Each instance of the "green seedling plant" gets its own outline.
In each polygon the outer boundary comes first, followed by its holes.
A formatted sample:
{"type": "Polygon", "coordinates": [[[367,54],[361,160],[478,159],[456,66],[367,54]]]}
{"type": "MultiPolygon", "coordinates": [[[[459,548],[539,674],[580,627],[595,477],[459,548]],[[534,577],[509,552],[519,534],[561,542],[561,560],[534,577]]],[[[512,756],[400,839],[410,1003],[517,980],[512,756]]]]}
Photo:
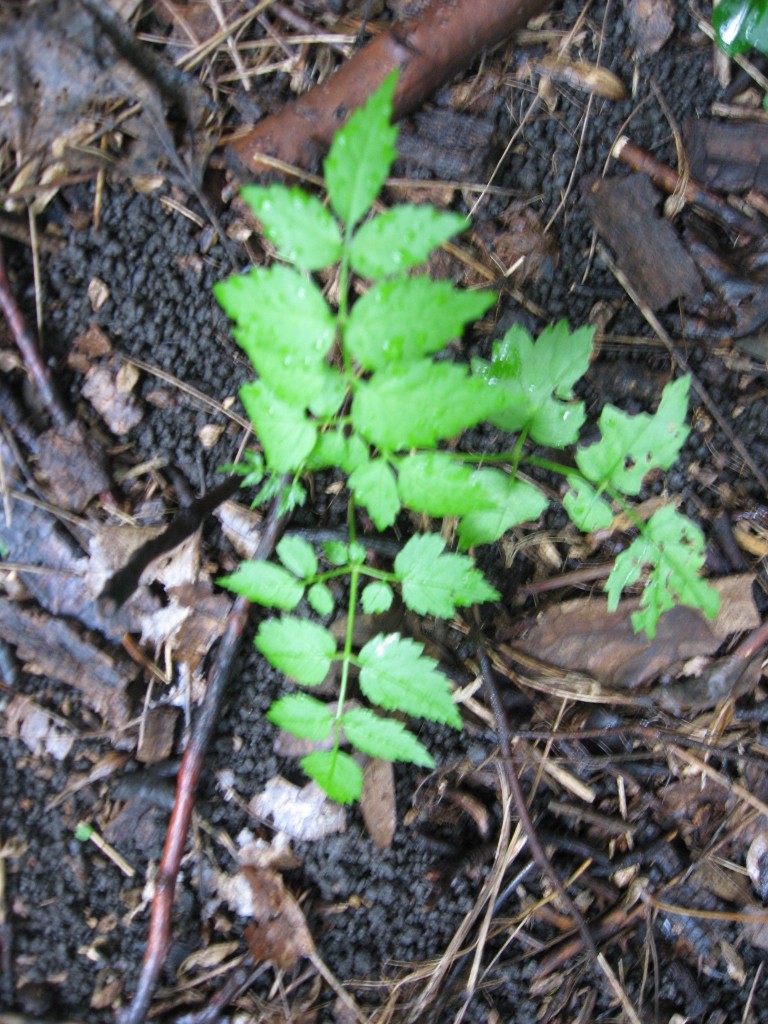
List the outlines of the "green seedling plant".
{"type": "MultiPolygon", "coordinates": [[[[324,166],[328,204],[298,188],[246,186],[242,193],[283,262],[217,283],[215,297],[234,322],[233,333],[258,374],[239,391],[261,447],[236,467],[246,485],[260,487],[254,505],[277,495],[287,510],[305,500],[305,480],[317,470],[339,470],[347,480],[349,539],[316,545],[290,534],[277,545],[277,563],[247,562],[219,582],[232,591],[282,614],[262,621],[254,644],[273,666],[303,688],[279,698],[267,713],[271,723],[315,745],[300,765],[335,801],[352,802],[361,794],[363,773],[353,752],[432,768],[434,758],[406,722],[419,717],[459,729],[462,722],[447,679],[418,642],[396,633],[380,632],[358,649],[354,643],[356,616],[387,612],[398,590],[405,606],[419,615],[452,618],[460,608],[495,600],[500,596],[477,568],[468,550],[497,540],[513,527],[539,518],[551,500],[521,473],[525,465],[541,466],[564,478],[563,508],[581,531],[610,527],[616,506],[628,512],[648,472],[671,467],[686,437],[688,377],[667,384],[656,412],[632,416],[607,405],[599,418],[600,441],[577,446],[587,414],[572,389],[588,368],[594,339],[590,327],[571,331],[565,321],[545,329],[536,340],[518,325],[493,345],[490,360],[452,361],[449,345],[496,301],[491,291],[467,291],[413,272],[435,248],[467,227],[466,218],[425,206],[401,205],[380,213],[372,208],[394,160],[397,129],[390,124],[395,77],[391,75],[337,133],[324,166]],[[361,509],[380,532],[393,526],[402,509],[455,523],[456,552],[436,533],[415,534],[404,544],[388,570],[372,564],[356,530],[361,509]],[[501,454],[472,454],[449,442],[484,421],[511,442],[501,454]],[[334,613],[337,593],[346,593],[346,626],[341,643],[321,621],[334,613]],[[332,703],[308,693],[322,683],[338,662],[338,690],[332,703]],[[569,465],[535,455],[544,448],[573,452],[569,465]],[[330,304],[313,275],[322,270],[335,301],[330,304]]],[[[669,505],[643,523],[634,515],[638,536],[616,562],[607,585],[609,604],[614,610],[623,589],[647,577],[634,627],[653,636],[660,614],[680,601],[715,615],[718,595],[698,576],[704,560],[704,538],[698,527],[669,505]]]]}

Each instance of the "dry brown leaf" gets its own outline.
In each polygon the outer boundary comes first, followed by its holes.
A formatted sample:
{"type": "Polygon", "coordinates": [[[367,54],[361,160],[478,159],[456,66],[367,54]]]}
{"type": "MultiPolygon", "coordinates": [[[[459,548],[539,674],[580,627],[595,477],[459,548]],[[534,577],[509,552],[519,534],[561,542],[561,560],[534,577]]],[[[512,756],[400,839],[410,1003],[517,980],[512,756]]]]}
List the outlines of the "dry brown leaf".
{"type": "Polygon", "coordinates": [[[40,436],[38,442],[38,468],[45,477],[58,503],[64,508],[74,512],[81,512],[95,496],[109,489],[110,483],[103,451],[98,443],[88,435],[84,426],[78,422],[73,422],[64,427],[51,429],[40,436]]]}
{"type": "Polygon", "coordinates": [[[224,534],[233,546],[238,556],[244,559],[252,558],[260,542],[262,515],[249,508],[234,501],[227,501],[220,506],[215,513],[221,525],[224,534]]]}
{"type": "Polygon", "coordinates": [[[388,848],[392,843],[397,822],[393,764],[376,758],[368,761],[364,767],[364,775],[363,788],[360,800],[360,806],[367,831],[378,849],[388,848]]]}
{"type": "Polygon", "coordinates": [[[134,366],[115,359],[111,359],[102,364],[90,366],[86,371],[82,389],[83,396],[88,399],[107,425],[112,433],[118,436],[123,436],[140,423],[143,417],[143,410],[140,401],[131,393],[138,379],[138,374],[134,366]]]}
{"type": "Polygon", "coordinates": [[[533,67],[555,82],[561,82],[577,90],[595,94],[609,100],[620,100],[626,98],[626,88],[618,76],[606,68],[581,61],[568,61],[557,55],[548,55],[534,61],[533,67]]]}
{"type": "Polygon", "coordinates": [[[722,599],[717,619],[711,621],[695,610],[678,606],[661,617],[654,641],[633,631],[631,616],[639,606],[639,598],[622,601],[615,612],[608,613],[606,598],[579,599],[562,603],[545,610],[523,639],[515,642],[514,648],[560,670],[587,674],[606,686],[620,689],[637,688],[653,681],[662,673],[675,674],[694,656],[713,653],[731,633],[756,628],[760,621],[752,594],[753,577],[747,573],[713,581],[722,599]]]}
{"type": "Polygon", "coordinates": [[[51,756],[57,760],[63,760],[69,753],[74,743],[75,736],[59,727],[51,716],[42,708],[26,697],[16,694],[9,701],[4,714],[5,733],[9,738],[20,739],[36,757],[51,756]]]}
{"type": "Polygon", "coordinates": [[[256,923],[246,927],[245,932],[250,952],[256,964],[268,961],[280,969],[291,972],[302,957],[315,956],[314,944],[303,913],[298,903],[286,887],[281,876],[272,870],[249,867],[242,867],[240,874],[247,881],[251,891],[252,913],[256,923]]]}
{"type": "Polygon", "coordinates": [[[624,6],[627,13],[630,31],[637,55],[641,57],[648,57],[659,51],[674,30],[674,10],[670,0],[625,0],[624,6]]]}

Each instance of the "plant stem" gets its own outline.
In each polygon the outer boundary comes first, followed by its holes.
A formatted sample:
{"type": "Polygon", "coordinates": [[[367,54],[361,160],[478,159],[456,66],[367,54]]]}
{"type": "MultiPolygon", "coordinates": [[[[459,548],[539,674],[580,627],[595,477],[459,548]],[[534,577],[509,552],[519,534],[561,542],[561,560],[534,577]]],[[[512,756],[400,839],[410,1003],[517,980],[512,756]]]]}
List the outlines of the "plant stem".
{"type": "MultiPolygon", "coordinates": [[[[351,565],[350,570],[350,577],[347,624],[342,662],[342,667],[334,730],[334,758],[338,751],[341,722],[343,716],[349,675],[349,670],[352,659],[353,638],[360,569],[360,565],[351,565]]],[[[355,542],[354,501],[350,500],[348,513],[350,545],[355,542]]]]}

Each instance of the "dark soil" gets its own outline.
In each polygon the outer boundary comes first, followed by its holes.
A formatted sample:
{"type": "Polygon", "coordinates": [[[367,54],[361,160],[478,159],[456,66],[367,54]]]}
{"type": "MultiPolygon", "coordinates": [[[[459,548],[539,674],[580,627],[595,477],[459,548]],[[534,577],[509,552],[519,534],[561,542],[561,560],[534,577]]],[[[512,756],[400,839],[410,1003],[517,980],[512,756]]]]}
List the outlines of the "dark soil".
{"type": "MultiPolygon", "coordinates": [[[[103,726],[72,691],[22,672],[11,687],[65,718],[79,737],[66,760],[32,756],[20,739],[0,741],[0,842],[18,841],[23,849],[8,860],[4,904],[12,940],[12,973],[0,995],[0,1006],[37,1018],[112,1021],[115,1002],[131,997],[143,953],[149,913],[141,892],[162,851],[167,819],[167,782],[156,782],[157,803],[120,798],[121,777],[145,771],[131,761],[118,776],[82,788],[52,808],[49,803],[109,751],[103,726]],[[137,872],[129,880],[92,845],[73,838],[80,820],[95,822],[137,872]],[[111,991],[115,995],[93,1006],[93,994],[111,991]]],[[[44,315],[47,352],[73,403],[79,403],[82,378],[65,366],[73,339],[94,322],[103,327],[117,351],[152,364],[219,402],[233,396],[250,373],[211,294],[211,285],[234,269],[220,243],[203,249],[199,224],[160,203],[171,187],[144,197],[116,178],[108,183],[100,229],[77,230],[94,204],[92,183],[63,188],[45,214],[67,240],[60,254],[44,258],[44,315]],[[94,313],[85,291],[95,276],[107,284],[110,298],[94,313]]],[[[491,833],[483,838],[469,817],[453,822],[406,815],[415,800],[427,802],[421,771],[397,767],[398,824],[391,848],[376,850],[356,809],[350,810],[345,833],[292,846],[302,865],[284,876],[300,898],[320,954],[335,975],[367,1007],[385,1001],[388,981],[440,957],[483,886],[502,815],[495,790],[470,779],[465,788],[490,811],[491,833]]],[[[563,202],[552,229],[559,253],[558,267],[522,285],[525,306],[504,291],[493,337],[518,318],[535,330],[544,325],[529,310],[539,307],[548,323],[566,317],[573,326],[587,321],[598,301],[616,304],[611,335],[651,338],[651,331],[591,249],[592,227],[579,195],[582,178],[601,173],[611,146],[629,116],[632,140],[674,167],[674,140],[659,95],[676,121],[705,114],[720,93],[712,71],[712,54],[683,3],[675,6],[676,31],[657,55],[638,63],[637,95],[615,102],[559,85],[556,111],[537,108],[495,183],[529,199],[545,223],[563,202]]],[[[282,687],[282,679],[245,643],[201,784],[196,824],[174,902],[174,938],[160,996],[187,1008],[210,999],[216,979],[176,993],[177,972],[185,958],[211,944],[242,940],[244,923],[214,898],[213,871],[235,872],[229,847],[243,830],[270,835],[238,802],[225,799],[222,778],[246,802],[278,773],[300,783],[296,762],[273,754],[274,731],[263,715],[282,687]]],[[[742,1021],[755,973],[766,957],[731,925],[712,940],[676,934],[670,924],[681,919],[660,916],[654,929],[636,928],[607,952],[615,969],[621,958],[626,989],[636,1007],[640,1003],[644,957],[654,945],[656,979],[644,989],[648,1016],[656,992],[659,1021],[676,1012],[695,1020],[742,1021]],[[710,946],[722,937],[739,950],[746,982],[710,946]]],[[[157,473],[182,474],[194,494],[216,485],[216,469],[234,458],[242,437],[239,428],[196,400],[145,372],[138,389],[145,402],[143,421],[126,437],[114,439],[120,465],[159,459],[157,473]],[[215,446],[203,449],[198,432],[209,423],[226,427],[215,446]],[[158,389],[171,401],[157,406],[158,389]]],[[[504,934],[488,946],[501,957],[461,1018],[469,1023],[620,1019],[604,979],[588,975],[574,962],[548,995],[531,989],[539,950],[558,935],[554,919],[501,949],[504,934]],[[592,992],[595,1009],[580,1015],[592,992]]],[[[694,413],[695,429],[665,485],[708,530],[727,490],[735,508],[766,499],[715,426],[694,413]],[[711,471],[705,483],[687,471],[692,462],[711,471]]],[[[665,350],[607,346],[583,388],[593,417],[608,400],[632,411],[655,406],[657,381],[671,366],[665,350]]],[[[754,382],[754,397],[739,394],[739,377],[701,344],[685,345],[686,355],[727,416],[740,403],[739,435],[761,467],[768,471],[768,410],[762,383],[754,382]]],[[[309,980],[280,1000],[268,971],[242,1003],[249,1020],[337,1020],[331,991],[312,992],[309,980]],[[302,999],[320,1006],[317,1018],[299,1014],[302,999]]],[[[623,11],[597,2],[587,9],[583,60],[599,60],[629,85],[634,70],[623,11]]],[[[476,724],[460,736],[437,729],[428,737],[451,784],[458,787],[467,762],[478,767],[495,752],[495,736],[476,724]]],[[[585,856],[561,841],[564,820],[547,810],[553,794],[540,786],[532,809],[564,878],[585,856]]],[[[502,148],[532,99],[532,92],[513,86],[494,98],[494,127],[502,148]]],[[[690,869],[689,851],[673,841],[662,859],[650,854],[641,871],[657,886],[690,869]]],[[[482,564],[511,600],[517,583],[533,573],[525,555],[507,572],[500,549],[482,553],[482,564]]],[[[334,526],[344,511],[320,487],[294,522],[305,527],[334,526]]],[[[33,309],[28,251],[9,248],[17,295],[30,319],[33,309]]],[[[204,557],[224,569],[234,564],[234,555],[214,523],[205,529],[204,557]]],[[[523,900],[539,898],[542,882],[537,868],[521,881],[502,913],[513,917],[523,900]]],[[[600,768],[573,769],[598,792],[597,805],[616,796],[614,777],[600,768]]],[[[457,1020],[463,996],[460,982],[435,1010],[434,1024],[457,1020]]],[[[653,815],[636,827],[635,847],[651,851],[663,832],[653,815]]],[[[531,702],[510,697],[514,727],[526,728],[538,720],[531,702]]],[[[551,16],[553,25],[568,31],[583,5],[568,1],[551,16]]],[[[629,778],[653,792],[652,771],[663,781],[666,766],[659,759],[629,778]]],[[[765,984],[757,984],[749,1020],[768,1021],[765,984]]],[[[479,221],[499,213],[507,200],[492,195],[477,212],[479,221]]],[[[488,350],[490,339],[481,332],[467,340],[468,351],[488,350]]],[[[486,180],[501,149],[487,152],[480,180],[486,180]]],[[[662,317],[673,338],[680,335],[676,311],[662,317]]],[[[565,520],[553,511],[544,526],[556,532],[565,520]]],[[[205,220],[193,196],[184,203],[205,220]]],[[[511,50],[512,72],[524,54],[511,50]]],[[[478,432],[473,445],[492,443],[478,432]]]]}

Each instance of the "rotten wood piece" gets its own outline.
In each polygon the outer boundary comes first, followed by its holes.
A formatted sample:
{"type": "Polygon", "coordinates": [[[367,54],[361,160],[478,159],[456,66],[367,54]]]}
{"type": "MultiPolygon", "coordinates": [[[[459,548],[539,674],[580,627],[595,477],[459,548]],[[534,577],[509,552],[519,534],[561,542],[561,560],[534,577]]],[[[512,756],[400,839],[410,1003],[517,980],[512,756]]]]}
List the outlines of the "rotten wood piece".
{"type": "Polygon", "coordinates": [[[422,17],[408,20],[377,36],[341,67],[330,80],[314,88],[278,113],[263,120],[251,131],[230,145],[228,159],[236,177],[247,179],[271,166],[260,158],[265,155],[281,162],[306,168],[314,168],[336,132],[352,110],[362,105],[392,70],[399,69],[400,75],[394,99],[394,118],[398,119],[418,107],[428,96],[469,64],[484,50],[502,43],[513,32],[549,6],[549,0],[433,0],[422,17]]]}
{"type": "Polygon", "coordinates": [[[696,267],[669,221],[658,214],[659,197],[646,174],[639,173],[618,179],[597,179],[592,182],[584,199],[595,228],[614,253],[618,264],[647,306],[654,311],[664,309],[679,298],[693,296],[701,292],[701,283],[696,267]]]}
{"type": "Polygon", "coordinates": [[[678,172],[660,162],[622,135],[613,146],[612,155],[633,170],[645,174],[659,187],[669,194],[679,195],[689,204],[730,230],[756,237],[763,236],[768,228],[764,220],[758,216],[750,217],[729,205],[726,201],[689,178],[684,179],[678,172]]]}
{"type": "Polygon", "coordinates": [[[136,667],[115,652],[111,654],[99,649],[63,618],[50,616],[26,607],[20,603],[0,598],[0,636],[15,647],[17,656],[27,663],[28,670],[62,681],[80,691],[87,702],[112,726],[119,727],[129,720],[130,703],[124,691],[136,676],[136,667]]]}
{"type": "Polygon", "coordinates": [[[753,189],[764,193],[768,192],[768,124],[760,121],[701,119],[690,118],[683,125],[683,138],[691,174],[706,187],[725,192],[746,193],[753,189]]]}

